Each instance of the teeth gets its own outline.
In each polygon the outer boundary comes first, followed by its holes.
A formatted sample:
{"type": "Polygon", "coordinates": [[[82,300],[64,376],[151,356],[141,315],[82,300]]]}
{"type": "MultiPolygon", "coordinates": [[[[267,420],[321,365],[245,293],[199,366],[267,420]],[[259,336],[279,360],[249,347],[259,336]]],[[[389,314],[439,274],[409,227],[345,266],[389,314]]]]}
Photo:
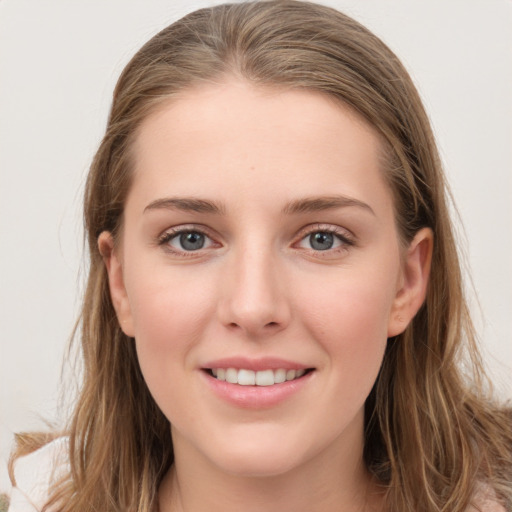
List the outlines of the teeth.
{"type": "Polygon", "coordinates": [[[241,369],[238,372],[238,381],[237,379],[238,384],[243,385],[255,385],[257,379],[254,371],[253,371],[241,369]]]}
{"type": "Polygon", "coordinates": [[[277,369],[279,370],[274,371],[274,383],[281,383],[286,381],[286,370],[282,369],[277,369]]]}
{"type": "MultiPolygon", "coordinates": [[[[274,372],[271,370],[266,370],[264,371],[260,371],[256,372],[256,378],[255,378],[257,386],[266,386],[273,385],[274,383],[274,372]]],[[[241,369],[240,372],[242,371],[241,369]]]]}
{"type": "Polygon", "coordinates": [[[211,369],[212,374],[219,380],[228,382],[234,384],[245,385],[269,386],[293,380],[303,376],[307,371],[303,369],[297,370],[288,370],[282,369],[272,370],[254,371],[246,369],[224,368],[211,369]]]}
{"type": "Polygon", "coordinates": [[[238,383],[238,372],[236,369],[232,368],[228,368],[226,371],[226,380],[227,382],[235,384],[238,383]]]}

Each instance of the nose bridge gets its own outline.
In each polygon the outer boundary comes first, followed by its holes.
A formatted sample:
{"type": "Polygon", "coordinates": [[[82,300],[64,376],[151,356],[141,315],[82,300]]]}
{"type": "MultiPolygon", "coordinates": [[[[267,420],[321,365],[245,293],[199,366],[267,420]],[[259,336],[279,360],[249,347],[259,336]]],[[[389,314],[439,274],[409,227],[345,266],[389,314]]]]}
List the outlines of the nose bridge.
{"type": "Polygon", "coordinates": [[[227,271],[230,277],[226,277],[226,284],[222,302],[219,306],[223,323],[232,327],[237,327],[251,335],[256,335],[271,331],[274,332],[285,327],[289,320],[290,313],[283,280],[283,275],[279,271],[278,259],[270,244],[268,239],[263,243],[253,239],[241,244],[233,250],[230,256],[227,271]]]}

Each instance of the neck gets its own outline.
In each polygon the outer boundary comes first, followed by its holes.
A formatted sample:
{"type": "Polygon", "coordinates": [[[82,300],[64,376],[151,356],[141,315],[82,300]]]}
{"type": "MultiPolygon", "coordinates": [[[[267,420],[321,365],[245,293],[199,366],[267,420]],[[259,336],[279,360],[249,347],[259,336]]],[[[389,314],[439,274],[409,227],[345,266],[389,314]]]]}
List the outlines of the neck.
{"type": "Polygon", "coordinates": [[[193,451],[177,434],[173,433],[175,448],[175,462],[161,484],[159,496],[160,512],[198,512],[206,510],[213,512],[254,512],[264,510],[279,510],[283,512],[337,512],[345,510],[352,512],[373,512],[382,511],[382,492],[367,472],[362,459],[362,440],[354,444],[353,440],[338,440],[338,447],[331,445],[324,451],[297,467],[278,475],[256,477],[227,473],[193,451]]]}

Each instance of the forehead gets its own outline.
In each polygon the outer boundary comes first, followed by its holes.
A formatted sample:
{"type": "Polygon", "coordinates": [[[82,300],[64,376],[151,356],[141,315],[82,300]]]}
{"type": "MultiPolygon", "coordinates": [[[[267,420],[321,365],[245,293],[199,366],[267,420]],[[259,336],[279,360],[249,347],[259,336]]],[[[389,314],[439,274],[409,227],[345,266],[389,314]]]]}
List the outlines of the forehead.
{"type": "Polygon", "coordinates": [[[386,188],[382,173],[383,153],[381,139],[376,130],[352,109],[327,95],[309,90],[287,90],[265,87],[256,87],[243,81],[232,80],[224,83],[193,88],[164,103],[143,122],[139,128],[133,148],[135,176],[133,186],[148,196],[156,194],[156,189],[173,189],[188,195],[225,192],[234,184],[241,195],[244,190],[253,199],[257,199],[256,191],[260,190],[265,196],[285,184],[298,195],[324,194],[331,188],[354,197],[366,187],[386,188]]]}
{"type": "MultiPolygon", "coordinates": [[[[236,132],[237,139],[244,135],[253,136],[264,134],[270,128],[281,128],[285,125],[290,138],[306,136],[310,143],[314,143],[310,129],[329,128],[333,137],[337,137],[342,128],[348,128],[355,133],[365,133],[377,147],[381,142],[380,135],[354,108],[332,95],[305,88],[281,88],[277,86],[256,85],[233,78],[220,83],[195,86],[179,92],[160,104],[139,126],[136,136],[136,147],[148,143],[145,133],[152,129],[147,126],[166,126],[169,130],[173,129],[176,136],[198,135],[211,129],[208,139],[214,142],[216,133],[220,143],[224,142],[223,133],[236,132]],[[238,128],[244,128],[243,132],[239,132],[238,128]]],[[[154,130],[149,137],[154,138],[154,130]]],[[[336,143],[344,143],[338,138],[336,143]]],[[[328,135],[325,130],[322,137],[328,135]]]]}

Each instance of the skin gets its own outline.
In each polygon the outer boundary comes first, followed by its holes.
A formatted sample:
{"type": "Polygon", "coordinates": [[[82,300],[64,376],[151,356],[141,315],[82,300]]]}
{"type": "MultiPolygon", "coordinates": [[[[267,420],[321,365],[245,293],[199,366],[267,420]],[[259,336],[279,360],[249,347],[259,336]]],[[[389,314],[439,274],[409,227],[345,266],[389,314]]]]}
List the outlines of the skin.
{"type": "Polygon", "coordinates": [[[394,218],[392,195],[383,178],[380,138],[375,130],[350,109],[318,93],[261,88],[233,79],[184,92],[147,118],[139,129],[134,148],[135,177],[126,202],[121,238],[115,244],[107,231],[100,236],[99,244],[109,275],[112,299],[124,332],[134,338],[142,371],[154,399],[170,421],[176,462],[160,486],[160,510],[308,510],[382,510],[381,495],[362,463],[364,403],[377,377],[388,338],[403,331],[425,298],[433,239],[429,229],[421,230],[406,248],[400,242],[394,218]],[[246,409],[229,403],[212,392],[202,369],[207,361],[230,356],[283,358],[315,369],[298,392],[272,407],[246,409]],[[192,197],[218,204],[220,212],[185,210],[160,200],[192,197]],[[188,252],[180,244],[179,229],[206,233],[204,248],[188,252]],[[320,209],[292,207],[306,198],[344,197],[343,204],[320,209]],[[333,246],[323,251],[312,245],[311,233],[332,233],[333,246]]]}

